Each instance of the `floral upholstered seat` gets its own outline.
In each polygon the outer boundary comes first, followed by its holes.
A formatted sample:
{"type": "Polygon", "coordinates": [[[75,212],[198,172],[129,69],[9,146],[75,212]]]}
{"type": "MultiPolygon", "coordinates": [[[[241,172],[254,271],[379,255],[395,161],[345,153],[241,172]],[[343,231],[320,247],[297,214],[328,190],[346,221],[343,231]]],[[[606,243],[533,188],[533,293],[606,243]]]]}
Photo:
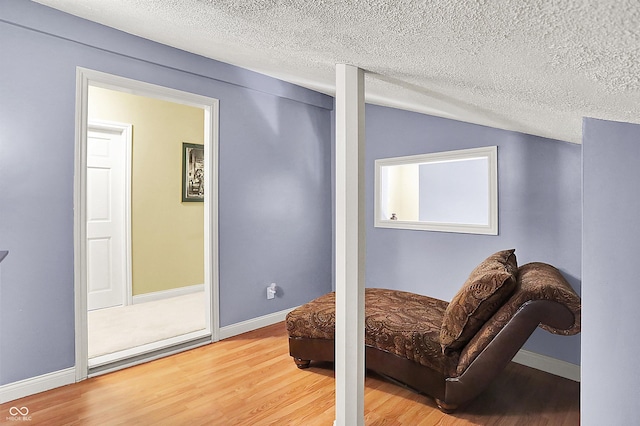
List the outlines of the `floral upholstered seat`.
{"type": "MultiPolygon", "coordinates": [[[[442,372],[448,371],[450,363],[447,357],[443,354],[440,341],[440,331],[447,302],[413,293],[387,289],[367,288],[365,292],[365,345],[379,349],[430,367],[442,372]]],[[[335,327],[335,293],[333,292],[322,296],[291,312],[287,318],[287,328],[291,337],[308,337],[333,340],[335,327]]]]}
{"type": "MultiPolygon", "coordinates": [[[[518,268],[514,250],[505,250],[491,255],[477,266],[450,303],[426,296],[397,290],[370,288],[365,289],[365,343],[367,368],[388,376],[435,398],[442,411],[451,411],[478,395],[514,356],[538,325],[552,333],[566,335],[577,334],[580,330],[580,298],[556,268],[544,263],[531,263],[518,268]]],[[[299,368],[307,368],[311,361],[334,361],[335,309],[335,293],[328,293],[294,310],[287,315],[286,323],[289,334],[290,352],[299,368]]]]}

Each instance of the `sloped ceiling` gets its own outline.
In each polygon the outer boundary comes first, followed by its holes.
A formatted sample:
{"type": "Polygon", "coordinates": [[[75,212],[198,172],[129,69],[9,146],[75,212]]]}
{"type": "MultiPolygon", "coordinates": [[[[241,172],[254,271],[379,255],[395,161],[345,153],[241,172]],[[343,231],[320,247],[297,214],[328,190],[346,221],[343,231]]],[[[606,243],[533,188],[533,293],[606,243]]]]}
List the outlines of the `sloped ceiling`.
{"type": "Polygon", "coordinates": [[[133,34],[204,56],[250,69],[322,92],[334,95],[335,63],[348,63],[365,69],[367,101],[454,119],[578,143],[581,139],[581,121],[583,116],[640,123],[640,3],[636,0],[413,0],[36,0],[43,4],[133,34]]]}

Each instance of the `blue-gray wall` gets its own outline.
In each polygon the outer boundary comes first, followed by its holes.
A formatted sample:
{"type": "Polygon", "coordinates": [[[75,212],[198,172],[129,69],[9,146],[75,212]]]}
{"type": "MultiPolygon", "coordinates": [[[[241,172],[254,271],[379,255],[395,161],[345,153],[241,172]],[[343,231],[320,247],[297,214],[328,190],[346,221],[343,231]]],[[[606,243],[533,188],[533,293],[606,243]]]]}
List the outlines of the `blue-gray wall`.
{"type": "MultiPolygon", "coordinates": [[[[144,40],[22,0],[0,0],[0,249],[12,252],[3,263],[0,293],[0,385],[74,366],[73,261],[73,181],[75,82],[76,65],[220,99],[220,293],[222,326],[296,306],[331,289],[332,273],[332,154],[334,122],[332,98],[267,77],[144,40]],[[267,302],[264,287],[273,280],[281,286],[283,296],[267,302]]],[[[514,247],[521,264],[531,261],[546,261],[559,267],[575,288],[580,292],[581,205],[580,146],[377,106],[367,105],[367,285],[403,289],[450,300],[475,265],[493,251],[514,247]],[[486,236],[373,228],[373,161],[379,158],[475,147],[499,145],[500,236],[486,236]]],[[[526,349],[579,364],[579,339],[554,336],[539,330],[526,345],[526,349]]]]}
{"type": "Polygon", "coordinates": [[[73,193],[76,84],[76,66],[80,66],[220,99],[219,200],[220,318],[223,326],[296,306],[331,290],[331,111],[334,103],[330,97],[242,69],[164,46],[70,16],[37,4],[20,0],[0,0],[0,246],[0,250],[9,250],[11,254],[3,263],[0,293],[0,385],[74,366],[73,193]],[[266,286],[271,282],[277,282],[282,291],[277,299],[266,301],[266,286]]]}
{"type": "MultiPolygon", "coordinates": [[[[558,267],[576,290],[580,292],[581,278],[581,146],[538,137],[383,107],[366,105],[366,217],[367,223],[366,246],[366,286],[394,288],[433,296],[447,301],[451,299],[477,264],[493,252],[503,249],[515,248],[519,264],[535,261],[547,262],[558,267]],[[488,146],[498,145],[499,217],[499,236],[492,236],[380,228],[374,228],[373,208],[374,160],[382,158],[488,146]]],[[[580,365],[580,338],[553,335],[540,329],[535,332],[526,345],[525,349],[580,365]]]]}
{"type": "Polygon", "coordinates": [[[640,168],[637,163],[640,158],[640,125],[591,119],[585,119],[583,123],[583,181],[584,193],[583,240],[583,320],[581,398],[581,420],[584,425],[625,425],[638,424],[637,406],[640,377],[640,365],[638,359],[640,328],[640,285],[634,258],[640,251],[640,232],[637,224],[640,213],[640,168]]]}

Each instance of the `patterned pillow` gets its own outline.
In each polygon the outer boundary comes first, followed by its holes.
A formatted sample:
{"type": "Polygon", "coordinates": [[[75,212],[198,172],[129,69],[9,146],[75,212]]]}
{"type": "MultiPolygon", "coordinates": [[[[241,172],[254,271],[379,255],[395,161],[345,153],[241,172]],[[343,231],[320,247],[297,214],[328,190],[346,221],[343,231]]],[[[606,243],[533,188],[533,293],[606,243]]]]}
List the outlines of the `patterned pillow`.
{"type": "Polygon", "coordinates": [[[478,265],[472,272],[462,287],[452,300],[445,311],[440,336],[442,351],[446,354],[461,348],[469,341],[489,318],[495,313],[516,287],[517,261],[514,249],[497,252],[490,256],[478,265]]]}

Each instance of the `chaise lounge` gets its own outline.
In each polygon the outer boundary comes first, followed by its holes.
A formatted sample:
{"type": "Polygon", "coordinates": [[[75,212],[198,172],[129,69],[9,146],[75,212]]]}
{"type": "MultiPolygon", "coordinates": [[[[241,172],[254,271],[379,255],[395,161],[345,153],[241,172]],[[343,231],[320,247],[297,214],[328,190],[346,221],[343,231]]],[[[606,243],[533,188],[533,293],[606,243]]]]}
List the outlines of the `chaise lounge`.
{"type": "MultiPolygon", "coordinates": [[[[373,288],[365,288],[365,357],[366,368],[400,382],[417,391],[433,397],[441,411],[451,412],[475,398],[507,365],[538,326],[554,334],[572,335],[580,332],[581,300],[557,269],[545,263],[530,263],[518,268],[514,250],[505,250],[488,257],[474,269],[463,286],[450,303],[433,298],[403,291],[373,288]]],[[[290,354],[299,368],[308,368],[311,361],[334,361],[335,293],[328,293],[294,310],[287,315],[286,324],[289,335],[290,354]]]]}

